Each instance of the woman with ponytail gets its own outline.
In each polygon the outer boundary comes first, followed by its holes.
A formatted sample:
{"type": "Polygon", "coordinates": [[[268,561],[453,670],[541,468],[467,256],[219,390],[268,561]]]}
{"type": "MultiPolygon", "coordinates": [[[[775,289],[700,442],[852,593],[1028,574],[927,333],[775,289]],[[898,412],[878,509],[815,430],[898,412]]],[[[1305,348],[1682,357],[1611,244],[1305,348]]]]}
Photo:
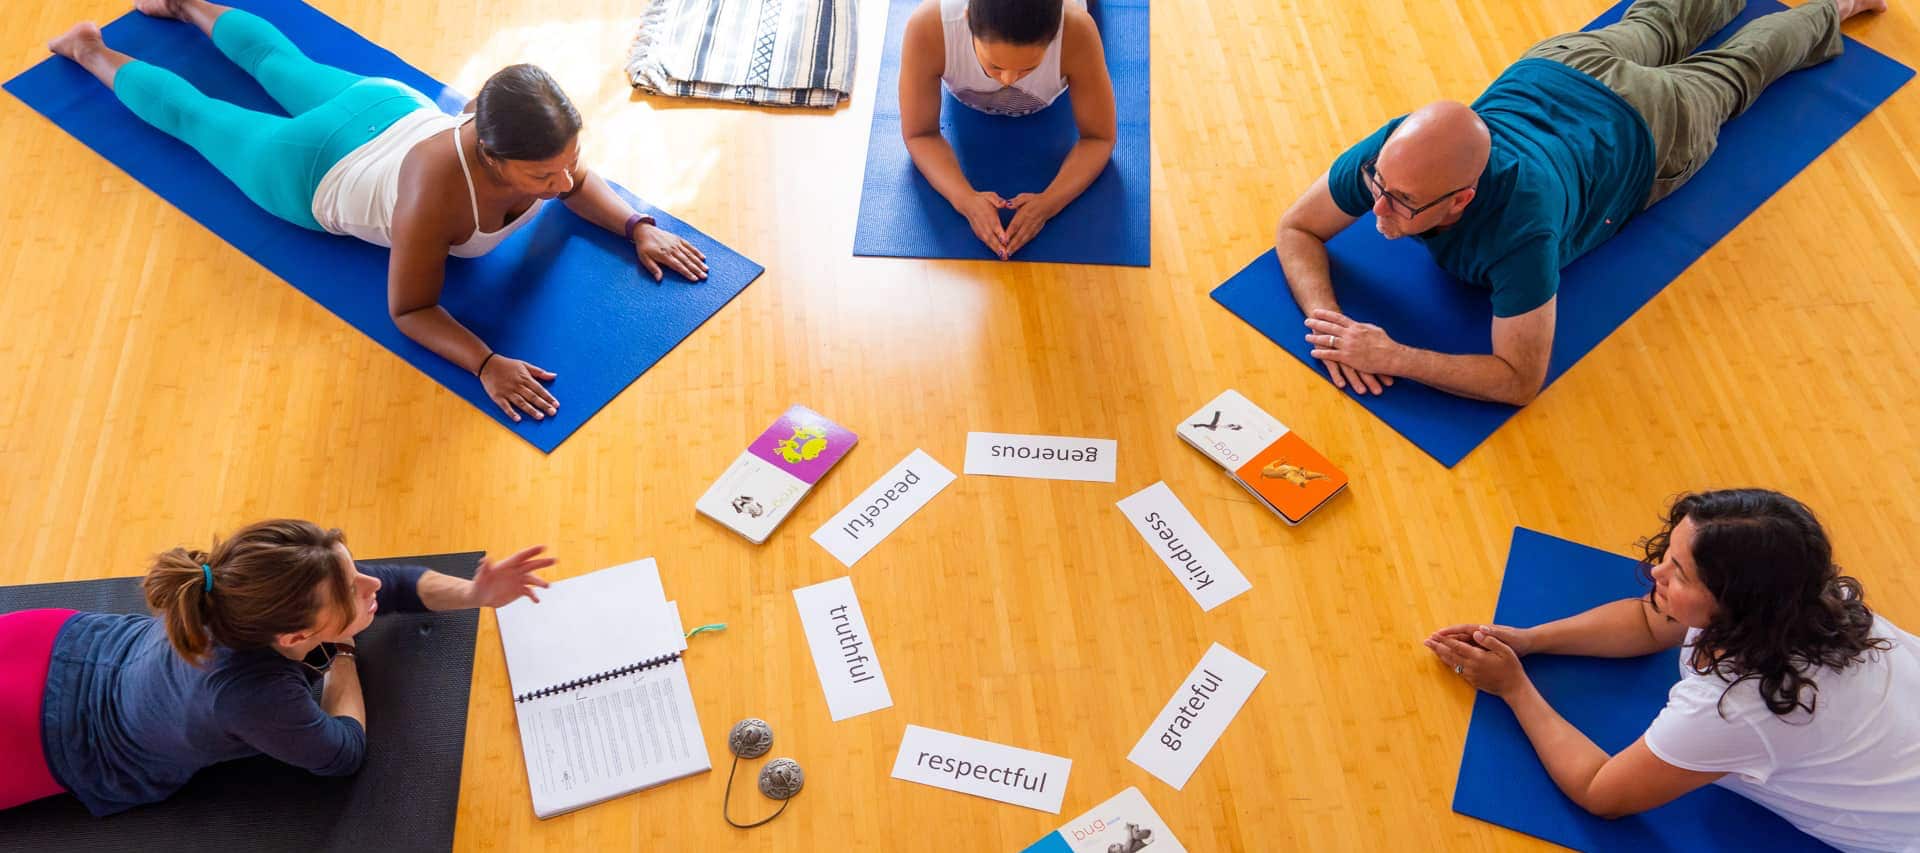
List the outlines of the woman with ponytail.
{"type": "Polygon", "coordinates": [[[1807,506],[1775,491],[1744,489],[1685,494],[1669,508],[1660,532],[1645,540],[1641,572],[1652,588],[1647,597],[1613,602],[1584,613],[1530,628],[1464,625],[1441,629],[1425,642],[1438,658],[1475,687],[1501,697],[1511,707],[1553,780],[1569,798],[1598,816],[1617,817],[1655,808],[1705,784],[1718,784],[1775,812],[1808,834],[1844,851],[1915,851],[1920,840],[1920,640],[1867,609],[1859,582],[1840,573],[1824,530],[1807,506]],[[1678,648],[1680,679],[1641,738],[1611,757],[1561,717],[1532,685],[1518,658],[1530,653],[1632,658],[1678,648]]]}
{"type": "Polygon", "coordinates": [[[168,798],[202,767],[262,753],[319,775],[346,775],[358,770],[366,750],[366,718],[352,639],[380,612],[499,607],[548,584],[533,573],[554,563],[535,545],[496,563],[483,560],[471,581],[417,568],[357,565],[345,545],[343,534],[302,520],[269,520],[252,525],[205,551],[175,548],[158,556],[142,584],[152,616],[36,610],[0,615],[0,768],[0,809],[69,791],[97,816],[168,798]]]}

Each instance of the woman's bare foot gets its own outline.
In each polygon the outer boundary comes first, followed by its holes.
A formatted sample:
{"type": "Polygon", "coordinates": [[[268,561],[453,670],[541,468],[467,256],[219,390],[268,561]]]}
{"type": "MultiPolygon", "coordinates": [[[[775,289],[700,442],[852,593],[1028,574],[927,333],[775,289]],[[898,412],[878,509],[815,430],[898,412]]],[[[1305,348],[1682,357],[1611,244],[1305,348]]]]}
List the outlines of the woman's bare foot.
{"type": "Polygon", "coordinates": [[[131,61],[131,57],[107,47],[99,27],[91,22],[80,22],[48,43],[49,51],[72,60],[92,74],[105,85],[112,87],[115,76],[120,67],[131,61]]]}
{"type": "Polygon", "coordinates": [[[98,26],[91,22],[81,22],[76,24],[66,32],[50,41],[47,46],[51,52],[85,65],[87,56],[105,47],[104,40],[98,26]]]}
{"type": "Polygon", "coordinates": [[[151,17],[177,19],[181,17],[181,12],[177,0],[135,0],[134,8],[141,13],[151,17]]]}

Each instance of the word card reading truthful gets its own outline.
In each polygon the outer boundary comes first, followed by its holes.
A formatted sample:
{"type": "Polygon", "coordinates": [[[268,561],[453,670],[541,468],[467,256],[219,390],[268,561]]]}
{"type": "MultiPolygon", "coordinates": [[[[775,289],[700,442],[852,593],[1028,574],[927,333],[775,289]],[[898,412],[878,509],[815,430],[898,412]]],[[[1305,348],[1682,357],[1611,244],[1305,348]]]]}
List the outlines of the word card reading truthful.
{"type": "Polygon", "coordinates": [[[1116,503],[1142,537],[1202,607],[1208,611],[1251,588],[1250,582],[1205,531],[1164,482],[1158,482],[1116,503]]]}
{"type": "Polygon", "coordinates": [[[811,538],[849,568],[955,480],[955,475],[922,450],[916,449],[874,484],[812,534],[811,538]]]}
{"type": "Polygon", "coordinates": [[[892,699],[872,645],[871,636],[849,577],[843,577],[794,590],[793,594],[832,718],[836,721],[892,706],[892,699]]]}

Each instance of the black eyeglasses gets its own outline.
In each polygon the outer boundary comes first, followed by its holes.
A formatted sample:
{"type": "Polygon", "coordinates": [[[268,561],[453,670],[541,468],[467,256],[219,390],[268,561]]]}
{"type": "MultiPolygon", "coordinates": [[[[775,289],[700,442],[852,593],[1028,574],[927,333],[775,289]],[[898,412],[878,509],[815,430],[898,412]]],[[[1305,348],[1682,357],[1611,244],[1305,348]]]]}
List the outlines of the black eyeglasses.
{"type": "Polygon", "coordinates": [[[1447,202],[1460,192],[1471,189],[1472,185],[1461,187],[1446,193],[1430,203],[1416,207],[1387,191],[1377,173],[1374,160],[1368,159],[1361,167],[1362,174],[1368,188],[1376,200],[1383,197],[1387,199],[1391,208],[1403,218],[1413,218],[1426,211],[1447,202]]]}

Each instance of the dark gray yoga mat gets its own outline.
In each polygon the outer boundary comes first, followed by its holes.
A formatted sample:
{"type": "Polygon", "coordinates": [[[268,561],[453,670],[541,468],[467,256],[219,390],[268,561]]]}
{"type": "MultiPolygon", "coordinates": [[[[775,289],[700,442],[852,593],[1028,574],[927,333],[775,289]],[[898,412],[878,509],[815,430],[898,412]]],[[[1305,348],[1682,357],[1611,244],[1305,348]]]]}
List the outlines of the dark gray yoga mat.
{"type": "MultiPolygon", "coordinates": [[[[478,615],[474,609],[439,613],[383,613],[356,640],[369,723],[367,759],[359,773],[345,778],[321,778],[264,757],[224,763],[204,770],[170,800],[95,819],[72,796],[62,795],[0,812],[0,851],[125,850],[156,851],[310,851],[447,850],[452,848],[478,615]]],[[[146,613],[137,577],[0,588],[0,612],[51,607],[102,612],[146,613]]],[[[481,554],[471,553],[361,561],[366,563],[417,565],[454,576],[471,577],[481,554]]]]}

